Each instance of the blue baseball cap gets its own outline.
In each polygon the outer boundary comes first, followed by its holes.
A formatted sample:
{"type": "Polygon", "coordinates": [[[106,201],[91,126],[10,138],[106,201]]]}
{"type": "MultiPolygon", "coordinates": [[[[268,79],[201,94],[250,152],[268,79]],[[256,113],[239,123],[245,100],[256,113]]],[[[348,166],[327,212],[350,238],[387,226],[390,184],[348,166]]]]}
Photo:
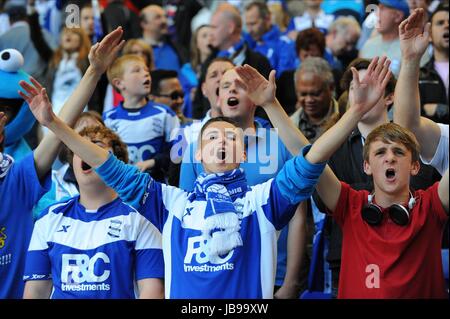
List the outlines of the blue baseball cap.
{"type": "Polygon", "coordinates": [[[387,7],[389,7],[403,12],[404,13],[404,17],[405,19],[409,16],[410,12],[409,7],[406,0],[379,0],[379,4],[381,4],[387,7]]]}

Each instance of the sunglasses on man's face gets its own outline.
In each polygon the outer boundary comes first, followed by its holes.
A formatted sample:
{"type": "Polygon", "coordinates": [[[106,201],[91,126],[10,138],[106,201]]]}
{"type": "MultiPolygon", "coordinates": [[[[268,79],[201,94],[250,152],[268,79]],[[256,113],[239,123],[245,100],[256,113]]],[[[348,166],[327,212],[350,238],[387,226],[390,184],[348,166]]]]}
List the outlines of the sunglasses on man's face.
{"type": "Polygon", "coordinates": [[[176,100],[180,98],[184,98],[184,92],[182,91],[175,91],[168,94],[158,94],[158,96],[162,97],[166,97],[172,99],[172,100],[176,100]]]}

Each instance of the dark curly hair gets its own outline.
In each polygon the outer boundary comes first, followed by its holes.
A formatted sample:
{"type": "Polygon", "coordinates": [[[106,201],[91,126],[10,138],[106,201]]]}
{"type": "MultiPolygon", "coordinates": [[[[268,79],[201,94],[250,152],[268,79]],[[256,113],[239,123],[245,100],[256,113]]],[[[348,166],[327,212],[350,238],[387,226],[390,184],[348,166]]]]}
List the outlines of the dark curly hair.
{"type": "Polygon", "coordinates": [[[322,57],[325,52],[326,43],[324,34],[320,30],[316,28],[308,28],[298,33],[295,44],[296,44],[296,53],[298,57],[301,49],[308,50],[311,45],[317,45],[322,57]]]}

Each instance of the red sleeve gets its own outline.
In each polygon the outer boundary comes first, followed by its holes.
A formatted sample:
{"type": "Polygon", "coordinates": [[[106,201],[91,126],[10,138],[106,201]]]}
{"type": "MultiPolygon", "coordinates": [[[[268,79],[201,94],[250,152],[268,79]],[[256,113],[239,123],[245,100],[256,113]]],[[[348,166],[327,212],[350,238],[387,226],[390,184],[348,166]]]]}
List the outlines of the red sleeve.
{"type": "Polygon", "coordinates": [[[449,216],[448,215],[445,211],[441,201],[439,197],[438,189],[439,185],[439,181],[434,184],[424,192],[429,193],[429,194],[431,202],[431,210],[437,218],[439,222],[443,224],[447,221],[449,216]]]}
{"type": "Polygon", "coordinates": [[[345,216],[345,212],[347,212],[348,211],[349,203],[350,186],[344,182],[341,181],[341,189],[338,202],[334,212],[330,212],[331,214],[338,224],[342,226],[344,222],[345,216]]]}
{"type": "Polygon", "coordinates": [[[368,191],[357,191],[353,189],[346,183],[341,181],[341,190],[338,202],[336,208],[334,212],[330,212],[333,217],[336,221],[341,227],[344,225],[345,219],[349,218],[352,213],[360,214],[362,207],[366,204],[368,191]]]}

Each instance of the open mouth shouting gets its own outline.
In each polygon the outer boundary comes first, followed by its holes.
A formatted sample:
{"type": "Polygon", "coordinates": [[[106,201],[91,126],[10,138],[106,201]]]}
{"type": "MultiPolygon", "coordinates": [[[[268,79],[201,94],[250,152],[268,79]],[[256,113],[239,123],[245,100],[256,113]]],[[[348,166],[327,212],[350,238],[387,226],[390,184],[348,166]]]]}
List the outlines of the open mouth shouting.
{"type": "Polygon", "coordinates": [[[219,162],[224,162],[226,159],[226,152],[224,148],[221,148],[217,150],[217,152],[216,156],[219,162]]]}
{"type": "Polygon", "coordinates": [[[90,174],[88,173],[92,172],[92,167],[88,164],[86,162],[82,161],[81,165],[82,171],[85,174],[90,174]]]}
{"type": "Polygon", "coordinates": [[[238,105],[239,103],[239,99],[238,99],[235,97],[230,97],[229,99],[228,97],[227,104],[227,105],[233,107],[238,105]]]}
{"type": "Polygon", "coordinates": [[[396,173],[396,171],[392,168],[388,168],[385,173],[386,179],[390,182],[391,182],[395,181],[396,173]]]}

